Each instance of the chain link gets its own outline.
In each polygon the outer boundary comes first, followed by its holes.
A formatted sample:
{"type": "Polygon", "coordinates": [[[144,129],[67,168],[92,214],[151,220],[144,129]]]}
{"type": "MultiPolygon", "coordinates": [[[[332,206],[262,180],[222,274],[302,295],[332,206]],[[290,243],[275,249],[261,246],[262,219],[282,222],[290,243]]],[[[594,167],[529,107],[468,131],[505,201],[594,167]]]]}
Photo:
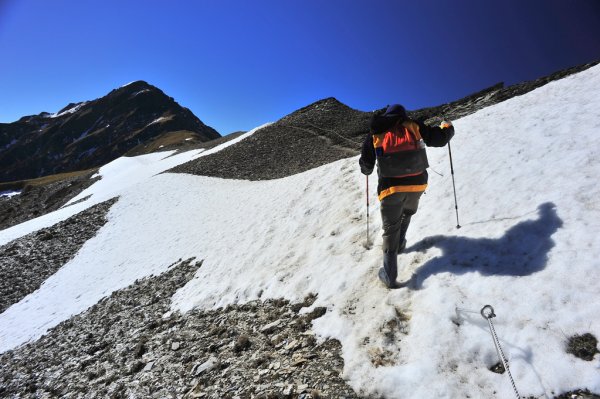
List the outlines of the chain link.
{"type": "Polygon", "coordinates": [[[489,305],[487,305],[482,308],[480,312],[483,318],[487,320],[489,325],[490,329],[496,349],[498,355],[508,375],[510,380],[517,399],[522,399],[517,389],[513,378],[508,365],[508,362],[503,352],[497,335],[491,319],[496,316],[493,307],[489,305]],[[488,311],[486,314],[486,310],[488,311]]]}

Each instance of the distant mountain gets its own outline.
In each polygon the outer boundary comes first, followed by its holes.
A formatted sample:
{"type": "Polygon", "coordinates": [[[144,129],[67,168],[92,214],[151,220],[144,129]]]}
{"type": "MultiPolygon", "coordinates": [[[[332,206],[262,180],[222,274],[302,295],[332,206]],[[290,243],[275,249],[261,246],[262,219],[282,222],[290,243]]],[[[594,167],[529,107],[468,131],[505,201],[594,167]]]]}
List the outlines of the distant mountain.
{"type": "Polygon", "coordinates": [[[171,134],[170,144],[173,136],[181,140],[207,141],[221,137],[217,131],[203,123],[188,109],[182,107],[159,89],[143,81],[136,81],[112,91],[104,97],[91,101],[70,104],[53,115],[45,112],[38,115],[26,116],[13,123],[0,123],[0,182],[29,179],[53,174],[87,169],[103,165],[125,154],[132,149],[153,141],[160,137],[171,134]]]}

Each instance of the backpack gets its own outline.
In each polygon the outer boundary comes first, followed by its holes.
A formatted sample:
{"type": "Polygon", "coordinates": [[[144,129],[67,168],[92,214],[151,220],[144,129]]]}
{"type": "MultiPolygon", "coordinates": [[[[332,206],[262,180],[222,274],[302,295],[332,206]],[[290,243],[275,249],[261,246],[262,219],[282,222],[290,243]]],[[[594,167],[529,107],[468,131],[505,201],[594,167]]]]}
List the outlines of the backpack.
{"type": "Polygon", "coordinates": [[[408,120],[406,121],[399,121],[392,126],[389,130],[378,133],[373,132],[373,143],[378,165],[378,172],[380,177],[404,177],[423,173],[429,165],[428,162],[425,148],[425,144],[420,133],[419,125],[412,121],[408,120]]]}

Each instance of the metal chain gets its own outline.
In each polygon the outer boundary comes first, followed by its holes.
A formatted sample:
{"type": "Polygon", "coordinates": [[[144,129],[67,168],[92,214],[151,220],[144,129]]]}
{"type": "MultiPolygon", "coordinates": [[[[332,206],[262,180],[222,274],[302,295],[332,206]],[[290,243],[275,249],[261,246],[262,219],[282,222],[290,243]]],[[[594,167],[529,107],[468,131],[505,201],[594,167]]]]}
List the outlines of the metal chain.
{"type": "Polygon", "coordinates": [[[522,399],[517,389],[513,378],[508,365],[508,362],[502,350],[501,346],[491,319],[496,316],[493,307],[489,305],[485,305],[480,312],[483,318],[487,320],[489,325],[490,329],[496,349],[498,355],[508,375],[512,385],[512,387],[516,395],[517,399],[522,399]],[[486,314],[486,310],[488,311],[486,314]]]}

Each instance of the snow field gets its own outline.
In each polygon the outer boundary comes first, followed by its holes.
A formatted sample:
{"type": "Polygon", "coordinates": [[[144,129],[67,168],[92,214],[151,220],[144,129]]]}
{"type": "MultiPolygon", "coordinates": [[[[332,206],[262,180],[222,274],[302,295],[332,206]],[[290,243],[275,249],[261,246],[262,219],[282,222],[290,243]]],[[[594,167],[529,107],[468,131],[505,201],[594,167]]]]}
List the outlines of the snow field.
{"type": "MultiPolygon", "coordinates": [[[[359,172],[356,156],[283,179],[253,182],[176,174],[150,174],[151,165],[171,158],[142,158],[149,163],[140,168],[121,159],[101,169],[102,179],[79,197],[91,199],[56,212],[78,206],[85,207],[120,194],[99,234],[85,244],[77,256],[35,292],[0,315],[0,350],[6,350],[37,337],[59,322],[90,307],[104,296],[144,276],[160,273],[179,258],[206,259],[193,280],[175,294],[171,310],[184,312],[195,307],[212,308],[254,299],[283,297],[295,301],[311,293],[319,294],[314,306],[327,306],[327,314],[313,322],[316,334],[342,341],[346,376],[353,387],[365,395],[401,398],[513,397],[508,377],[487,370],[499,361],[485,320],[476,313],[456,311],[457,307],[477,313],[487,303],[496,309],[494,323],[520,394],[547,397],[582,386],[600,393],[600,357],[589,363],[564,353],[567,336],[589,332],[600,338],[600,304],[598,300],[600,211],[598,185],[600,141],[600,67],[595,67],[455,121],[457,133],[452,143],[461,227],[457,230],[447,149],[429,149],[430,166],[444,177],[430,171],[430,186],[409,229],[407,252],[398,256],[401,278],[410,279],[410,288],[388,291],[376,280],[381,261],[381,228],[374,175],[371,179],[371,233],[375,248],[366,251],[365,178],[359,172]]],[[[53,223],[63,214],[52,214],[0,232],[0,243],[53,223]]],[[[202,155],[186,153],[171,157],[174,163],[202,155]]]]}

